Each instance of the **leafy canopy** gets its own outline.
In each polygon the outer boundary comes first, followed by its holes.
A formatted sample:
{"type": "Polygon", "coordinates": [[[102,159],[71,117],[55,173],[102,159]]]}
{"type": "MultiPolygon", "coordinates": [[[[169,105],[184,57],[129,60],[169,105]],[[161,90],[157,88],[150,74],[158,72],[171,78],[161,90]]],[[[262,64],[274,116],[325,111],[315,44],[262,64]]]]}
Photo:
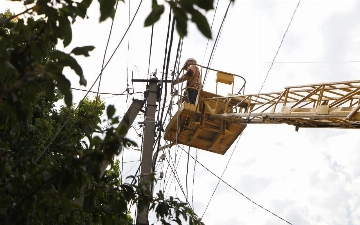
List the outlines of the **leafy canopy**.
{"type": "MultiPolygon", "coordinates": [[[[55,47],[60,41],[66,48],[72,41],[72,24],[79,18],[86,19],[92,0],[26,0],[22,3],[28,7],[25,11],[15,15],[8,11],[0,15],[0,200],[0,220],[5,224],[133,224],[128,211],[129,205],[140,204],[140,208],[149,206],[156,214],[157,218],[165,224],[173,221],[179,224],[184,220],[192,224],[203,224],[187,204],[174,198],[166,199],[161,191],[155,197],[133,177],[132,182],[123,184],[119,178],[119,162],[113,160],[126,146],[135,144],[124,137],[127,129],[117,127],[119,120],[115,116],[116,108],[110,105],[105,109],[105,104],[99,99],[83,99],[76,108],[72,100],[71,84],[64,72],[65,67],[72,69],[78,77],[80,85],[87,84],[82,68],[75,58],[81,56],[89,57],[94,46],[79,46],[67,51],[61,51],[55,47]],[[112,167],[101,176],[100,166],[106,160],[110,160],[112,167]],[[106,112],[106,122],[112,125],[103,131],[100,126],[102,116],[106,112]],[[54,105],[60,98],[64,99],[66,106],[56,110],[54,105]]],[[[213,9],[213,0],[179,0],[165,2],[171,9],[175,19],[178,33],[183,38],[187,33],[187,21],[194,22],[205,37],[211,38],[211,31],[203,12],[213,9]]],[[[117,0],[98,0],[100,4],[100,13],[99,22],[115,17],[115,7],[117,0]]],[[[153,0],[151,10],[145,21],[145,26],[153,25],[158,21],[165,10],[165,5],[160,5],[153,0]]]]}

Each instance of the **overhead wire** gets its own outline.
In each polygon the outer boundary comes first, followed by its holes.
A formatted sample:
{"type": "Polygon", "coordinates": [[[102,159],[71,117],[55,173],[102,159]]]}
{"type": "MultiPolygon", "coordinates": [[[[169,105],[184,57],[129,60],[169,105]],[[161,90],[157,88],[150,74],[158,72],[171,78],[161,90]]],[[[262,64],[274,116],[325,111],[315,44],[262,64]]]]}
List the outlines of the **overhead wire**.
{"type": "Polygon", "coordinates": [[[262,206],[252,200],[244,194],[231,185],[220,177],[213,172],[209,169],[203,164],[199,161],[195,159],[192,155],[188,153],[183,149],[182,149],[185,153],[189,154],[192,159],[197,161],[198,165],[199,164],[205,169],[221,181],[229,187],[248,200],[253,204],[268,212],[278,218],[289,224],[293,224],[288,221],[274,213],[262,206]]]}
{"type": "MultiPolygon", "coordinates": [[[[172,76],[172,80],[174,80],[174,76],[177,71],[178,74],[179,70],[180,60],[181,59],[182,51],[183,39],[180,38],[178,42],[177,49],[173,71],[172,76]]],[[[172,116],[171,110],[172,108],[173,96],[175,95],[172,95],[170,100],[169,103],[168,109],[164,119],[163,126],[165,125],[166,119],[168,115],[172,116]]],[[[164,178],[163,192],[166,193],[166,188],[169,181],[168,179],[165,183],[166,178],[165,180],[164,178]]],[[[177,149],[175,152],[175,157],[176,169],[177,169],[179,161],[176,162],[176,159],[178,148],[177,149]]],[[[169,164],[168,164],[165,171],[165,177],[166,177],[169,166],[169,164]]],[[[171,185],[173,180],[171,176],[170,180],[170,184],[169,189],[171,185]]],[[[170,149],[169,147],[168,153],[170,156],[170,149]]],[[[180,158],[179,159],[180,161],[180,158]]]]}
{"type": "MultiPolygon", "coordinates": [[[[189,202],[186,195],[185,194],[185,193],[182,186],[179,178],[175,169],[174,170],[170,163],[169,159],[166,157],[165,158],[169,164],[172,172],[173,172],[175,178],[185,198],[187,203],[189,202]]],[[[191,209],[191,206],[190,207],[191,209]]]]}
{"type": "MultiPolygon", "coordinates": [[[[169,16],[169,22],[167,35],[166,42],[165,54],[163,68],[162,79],[160,85],[160,91],[159,95],[162,96],[163,92],[162,91],[164,76],[166,80],[167,79],[169,66],[172,47],[174,31],[175,29],[175,20],[170,9],[169,16]],[[167,51],[167,44],[169,37],[169,32],[170,34],[169,47],[169,51],[167,51]],[[170,28],[170,21],[172,20],[171,27],[171,31],[170,28]]],[[[165,87],[164,98],[162,108],[160,111],[160,105],[162,104],[159,104],[158,117],[158,127],[159,125],[158,131],[159,129],[158,138],[157,150],[155,153],[155,159],[157,159],[158,154],[160,147],[160,140],[163,127],[162,123],[161,122],[163,118],[167,96],[167,85],[165,82],[165,87]]],[[[153,164],[153,168],[155,167],[153,164]]]]}
{"type": "MultiPolygon", "coordinates": [[[[112,20],[112,21],[108,37],[104,53],[102,61],[102,65],[101,68],[103,68],[104,67],[105,59],[108,47],[112,32],[113,26],[115,19],[117,9],[118,5],[118,2],[120,1],[116,1],[114,17],[112,20]]],[[[101,70],[100,73],[99,78],[99,82],[98,86],[97,93],[99,93],[100,89],[101,82],[102,78],[102,74],[103,70],[101,70]]],[[[96,99],[97,101],[99,94],[97,94],[96,99]]]]}
{"type": "Polygon", "coordinates": [[[215,50],[221,33],[223,26],[229,10],[229,8],[232,2],[233,1],[229,0],[229,3],[225,13],[221,24],[216,38],[214,42],[214,43],[209,59],[208,63],[203,80],[203,84],[202,86],[204,87],[206,80],[208,72],[208,68],[209,68],[212,61],[215,50]]]}
{"type": "MultiPolygon", "coordinates": [[[[192,182],[193,180],[192,188],[193,186],[192,191],[192,203],[194,209],[194,190],[195,182],[195,178],[196,164],[197,164],[195,160],[194,165],[193,174],[193,178],[192,182]]],[[[196,148],[195,155],[196,161],[198,158],[198,148],[196,148]]]]}
{"type": "MultiPolygon", "coordinates": [[[[237,146],[241,137],[241,135],[244,133],[241,133],[233,149],[231,154],[223,171],[220,177],[222,179],[223,176],[232,158],[233,154],[234,153],[237,146]]],[[[203,213],[201,217],[202,218],[203,218],[208,208],[215,193],[220,183],[220,179],[219,179],[217,184],[211,196],[203,213]]]]}
{"type": "Polygon", "coordinates": [[[265,83],[268,77],[269,73],[273,66],[275,60],[279,52],[285,37],[287,33],[292,22],[296,12],[297,12],[298,7],[301,1],[302,0],[299,0],[293,13],[289,23],[285,32],[283,36],[279,46],[276,53],[268,70],[264,80],[258,93],[257,98],[259,97],[261,90],[262,90],[265,83]]]}
{"type": "MultiPolygon", "coordinates": [[[[130,24],[124,34],[122,38],[115,49],[105,65],[103,67],[100,73],[97,77],[88,91],[85,95],[82,100],[84,100],[87,96],[96,83],[99,78],[109,63],[112,59],[115,53],[121,44],[131,26],[142,4],[143,0],[140,0],[140,2],[136,11],[134,15],[130,24]]],[[[57,137],[60,133],[63,128],[64,130],[64,128],[69,121],[71,117],[70,115],[69,115],[65,122],[55,134],[54,136],[46,146],[35,161],[36,164],[38,161],[43,155],[57,137]]],[[[74,109],[77,110],[79,105],[74,109]]]]}
{"type": "MultiPolygon", "coordinates": [[[[170,179],[170,185],[168,180],[165,184],[164,190],[164,193],[167,193],[171,187],[172,182],[174,177],[172,176],[170,179]],[[169,188],[166,190],[167,186],[169,188]],[[167,185],[169,184],[169,187],[167,185]]],[[[180,157],[179,155],[178,159],[175,159],[175,169],[176,171],[179,165],[182,154],[182,150],[180,153],[180,157]]],[[[177,145],[176,151],[174,152],[176,152],[180,149],[178,148],[183,148],[177,145]]],[[[169,156],[170,154],[170,148],[169,150],[169,156]]],[[[170,166],[169,164],[168,167],[170,166]]],[[[171,158],[172,160],[172,157],[171,158]]]]}
{"type": "MultiPolygon", "coordinates": [[[[215,8],[213,17],[212,22],[210,28],[211,31],[213,26],[214,20],[216,15],[219,2],[219,0],[217,0],[217,3],[215,8]]],[[[207,50],[210,39],[208,39],[207,42],[204,53],[202,61],[202,65],[203,64],[207,50]]]]}
{"type": "MultiPolygon", "coordinates": [[[[128,102],[129,92],[129,75],[128,71],[129,65],[129,60],[130,44],[130,38],[128,39],[127,50],[127,66],[126,70],[127,76],[127,86],[126,90],[127,92],[126,99],[126,103],[128,102]]],[[[131,5],[129,0],[128,4],[129,8],[128,6],[128,21],[130,25],[130,23],[131,5]]],[[[124,151],[122,151],[122,168],[121,168],[123,172],[124,166],[124,151]]]]}
{"type": "Polygon", "coordinates": [[[330,63],[328,64],[339,63],[359,63],[360,61],[356,60],[350,60],[346,61],[287,61],[269,62],[262,62],[260,63],[264,63],[281,64],[323,64],[330,63]]]}
{"type": "Polygon", "coordinates": [[[148,64],[148,68],[147,73],[149,74],[150,65],[152,52],[153,39],[154,29],[154,25],[152,25],[151,30],[150,46],[149,55],[148,64]]]}
{"type": "Polygon", "coordinates": [[[101,95],[109,95],[120,96],[125,95],[123,96],[130,94],[130,95],[137,94],[143,94],[143,92],[126,93],[125,94],[126,90],[124,92],[120,93],[100,92],[91,91],[83,89],[75,88],[70,88],[73,90],[86,92],[93,93],[101,95]]]}

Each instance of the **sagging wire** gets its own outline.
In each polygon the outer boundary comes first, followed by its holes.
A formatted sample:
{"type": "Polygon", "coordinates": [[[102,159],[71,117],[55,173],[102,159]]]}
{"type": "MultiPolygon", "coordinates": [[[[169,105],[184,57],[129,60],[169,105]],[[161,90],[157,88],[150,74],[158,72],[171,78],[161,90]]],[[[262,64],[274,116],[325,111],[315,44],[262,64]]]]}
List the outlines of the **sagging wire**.
{"type": "Polygon", "coordinates": [[[257,97],[255,101],[257,100],[259,96],[268,77],[270,70],[271,70],[275,60],[279,52],[285,37],[288,31],[294,17],[299,5],[301,1],[302,0],[299,0],[294,11],[289,23],[285,32],[283,36],[279,46],[275,55],[270,66],[270,67],[267,72],[266,76],[258,93],[257,97]]]}
{"type": "MultiPolygon", "coordinates": [[[[175,21],[174,16],[173,17],[170,9],[169,16],[169,21],[167,37],[166,44],[164,61],[162,78],[160,86],[160,96],[162,96],[162,89],[163,85],[164,75],[165,73],[165,78],[167,78],[170,59],[172,46],[173,41],[173,37],[175,25],[175,21]],[[169,36],[169,32],[170,32],[170,37],[169,46],[169,50],[167,53],[167,44],[169,36]],[[170,27],[171,17],[172,17],[171,31],[170,31],[170,27]]],[[[160,139],[163,128],[161,121],[162,121],[164,113],[164,109],[166,101],[167,95],[167,86],[165,82],[165,89],[162,110],[160,110],[160,105],[162,104],[159,104],[158,117],[159,133],[158,137],[158,141],[157,150],[155,154],[155,158],[156,160],[160,147],[160,139]]],[[[154,164],[153,167],[154,169],[154,164]]]]}
{"type": "MultiPolygon", "coordinates": [[[[112,20],[112,21],[109,33],[107,42],[104,53],[103,57],[102,64],[101,68],[104,68],[105,59],[109,43],[112,32],[114,22],[117,9],[118,5],[118,2],[120,1],[116,1],[114,17],[112,20]]],[[[102,78],[102,74],[103,70],[101,70],[99,78],[99,82],[97,91],[96,102],[97,100],[99,95],[98,92],[99,94],[102,78]]]]}
{"type": "MultiPolygon", "coordinates": [[[[210,28],[211,31],[213,26],[214,20],[216,15],[219,2],[219,0],[218,0],[216,6],[214,10],[214,13],[212,21],[210,28]]],[[[203,65],[204,61],[207,50],[210,38],[209,40],[208,38],[206,46],[204,53],[203,60],[202,58],[202,63],[203,65]]]]}
{"type": "MultiPolygon", "coordinates": [[[[289,224],[293,224],[288,221],[274,213],[262,206],[252,200],[244,194],[231,185],[220,177],[218,176],[213,172],[209,169],[203,164],[197,160],[198,165],[199,164],[205,169],[221,181],[229,187],[244,197],[248,200],[253,204],[259,207],[273,215],[278,218],[289,224]]],[[[192,159],[195,160],[195,158],[190,154],[189,154],[192,159]]],[[[183,149],[184,153],[185,151],[188,155],[188,153],[183,149]]]]}
{"type": "MultiPolygon", "coordinates": [[[[224,169],[220,177],[222,179],[223,176],[229,164],[231,159],[232,159],[233,153],[234,153],[236,148],[243,133],[241,133],[234,147],[232,152],[224,169]]],[[[219,179],[217,184],[211,196],[203,213],[201,217],[202,218],[203,218],[207,210],[214,195],[220,183],[220,179],[219,179]]]]}
{"type": "Polygon", "coordinates": [[[75,88],[70,88],[73,90],[86,92],[93,93],[101,95],[107,95],[122,96],[130,95],[139,94],[143,94],[143,92],[125,93],[128,90],[123,91],[125,92],[119,93],[103,92],[99,92],[91,91],[83,89],[75,88]]]}
{"type": "MultiPolygon", "coordinates": [[[[129,25],[122,38],[115,49],[105,65],[104,66],[94,82],[93,83],[89,90],[85,95],[82,100],[84,100],[87,96],[96,83],[99,78],[109,63],[112,59],[115,53],[119,47],[125,37],[133,22],[142,4],[143,0],[140,1],[140,2],[133,18],[130,25],[129,25]]],[[[44,154],[54,141],[67,124],[70,120],[71,116],[69,115],[65,122],[55,134],[54,136],[46,146],[34,162],[35,163],[39,162],[38,161],[44,154]]],[[[79,106],[79,105],[74,109],[77,110],[79,106]]]]}
{"type": "MultiPolygon", "coordinates": [[[[221,33],[225,20],[228,13],[229,8],[232,2],[233,1],[229,1],[229,3],[226,11],[221,24],[216,38],[212,49],[212,52],[211,52],[207,67],[210,67],[216,47],[221,33]]],[[[203,79],[203,83],[202,90],[205,84],[208,72],[208,69],[206,69],[205,74],[203,79]]]]}

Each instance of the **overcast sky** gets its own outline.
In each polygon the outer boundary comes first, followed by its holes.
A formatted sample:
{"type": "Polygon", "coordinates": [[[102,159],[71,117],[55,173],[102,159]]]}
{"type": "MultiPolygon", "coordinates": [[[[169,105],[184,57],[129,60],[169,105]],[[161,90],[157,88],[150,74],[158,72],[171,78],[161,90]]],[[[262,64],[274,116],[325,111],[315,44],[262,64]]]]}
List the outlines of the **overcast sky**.
{"type": "MultiPolygon", "coordinates": [[[[198,160],[220,177],[234,148],[235,150],[223,179],[256,203],[294,224],[314,224],[323,225],[348,224],[360,224],[360,152],[359,131],[338,129],[301,129],[296,133],[294,127],[286,125],[248,125],[238,143],[233,145],[224,156],[198,150],[198,160]]],[[[292,22],[278,55],[261,92],[280,91],[287,86],[359,79],[360,63],[350,62],[360,60],[360,1],[336,0],[302,0],[292,22]]],[[[258,93],[277,50],[297,4],[297,0],[238,0],[231,6],[218,43],[211,67],[244,76],[247,81],[246,94],[258,93]]],[[[150,1],[144,1],[132,27],[103,74],[100,92],[122,93],[127,87],[127,79],[130,87],[134,87],[134,92],[142,92],[146,89],[144,84],[131,85],[131,73],[136,78],[147,78],[151,28],[143,28],[143,22],[150,11],[150,1]]],[[[265,225],[286,223],[248,200],[221,182],[202,220],[208,225],[225,224],[252,224],[265,225]]],[[[84,70],[89,88],[99,73],[111,22],[98,23],[98,4],[95,0],[89,12],[89,19],[84,21],[79,19],[73,26],[73,43],[64,51],[70,51],[74,46],[89,45],[97,46],[90,58],[78,58],[84,70]]],[[[195,173],[195,183],[192,182],[194,161],[190,158],[188,181],[188,190],[190,203],[193,195],[195,212],[201,216],[219,179],[198,164],[195,173]]],[[[211,40],[205,53],[207,40],[199,33],[194,25],[189,25],[189,32],[183,43],[182,64],[186,58],[192,57],[207,64],[213,44],[211,40]]],[[[155,26],[150,71],[162,71],[168,18],[168,11],[155,26]]],[[[124,3],[120,2],[109,46],[107,59],[119,42],[129,23],[129,0],[124,3]]],[[[101,96],[109,104],[115,104],[119,116],[123,115],[130,104],[132,98],[143,99],[142,94],[130,96],[101,96]]],[[[125,162],[123,172],[130,176],[137,169],[139,162],[128,162],[139,159],[139,152],[132,150],[125,150],[123,157],[125,162]]],[[[180,158],[178,173],[183,187],[185,188],[187,157],[177,146],[170,150],[173,158],[180,158]]],[[[213,28],[213,36],[216,36],[229,1],[221,0],[218,7],[213,28]]],[[[171,188],[166,194],[177,196],[184,201],[183,194],[175,183],[169,181],[171,188]]],[[[10,8],[13,12],[20,12],[22,8],[3,0],[1,0],[0,9],[10,8]]],[[[210,73],[205,84],[205,90],[214,92],[214,77],[210,73]]],[[[78,78],[68,69],[65,74],[71,79],[73,87],[78,87],[78,78]]],[[[174,62],[178,38],[175,34],[171,58],[171,69],[174,62]]],[[[140,0],[131,0],[130,13],[132,18],[140,0]]],[[[141,140],[133,128],[128,136],[141,145],[141,140]]],[[[78,101],[83,97],[84,93],[74,91],[74,101],[78,101]]],[[[172,176],[168,173],[157,187],[161,188],[172,176]]],[[[156,172],[165,172],[167,164],[160,163],[156,172]]],[[[207,14],[210,22],[214,15],[214,10],[207,14]]],[[[141,133],[141,129],[137,123],[133,125],[141,133]]],[[[190,154],[195,155],[197,149],[191,149],[190,154]]],[[[137,121],[144,121],[143,117],[139,116],[137,121]]]]}

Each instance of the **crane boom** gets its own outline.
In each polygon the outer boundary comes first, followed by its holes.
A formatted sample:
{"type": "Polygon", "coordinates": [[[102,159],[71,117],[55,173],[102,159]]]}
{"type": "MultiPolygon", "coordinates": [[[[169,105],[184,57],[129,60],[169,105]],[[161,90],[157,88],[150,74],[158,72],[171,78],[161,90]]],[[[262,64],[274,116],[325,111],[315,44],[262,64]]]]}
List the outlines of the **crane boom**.
{"type": "MultiPolygon", "coordinates": [[[[300,127],[323,128],[337,128],[360,129],[360,104],[360,80],[351,81],[335,82],[286,87],[282,91],[278,92],[251,94],[229,94],[226,96],[222,96],[217,93],[218,88],[216,88],[216,93],[207,92],[202,90],[200,91],[195,104],[184,102],[180,103],[177,113],[172,117],[165,130],[164,139],[172,143],[185,145],[224,155],[229,148],[236,139],[244,130],[248,124],[287,124],[295,126],[297,131],[300,127]]],[[[233,86],[235,75],[217,70],[216,84],[221,83],[233,86]]],[[[244,78],[244,83],[241,89],[244,92],[246,82],[244,78]]]]}
{"type": "Polygon", "coordinates": [[[353,81],[349,81],[285,87],[284,91],[278,92],[244,95],[229,95],[225,97],[216,97],[204,99],[204,103],[212,117],[224,119],[228,121],[238,121],[243,123],[274,124],[284,123],[298,127],[323,127],[346,128],[360,128],[360,113],[358,112],[360,108],[360,79],[353,81]]]}

